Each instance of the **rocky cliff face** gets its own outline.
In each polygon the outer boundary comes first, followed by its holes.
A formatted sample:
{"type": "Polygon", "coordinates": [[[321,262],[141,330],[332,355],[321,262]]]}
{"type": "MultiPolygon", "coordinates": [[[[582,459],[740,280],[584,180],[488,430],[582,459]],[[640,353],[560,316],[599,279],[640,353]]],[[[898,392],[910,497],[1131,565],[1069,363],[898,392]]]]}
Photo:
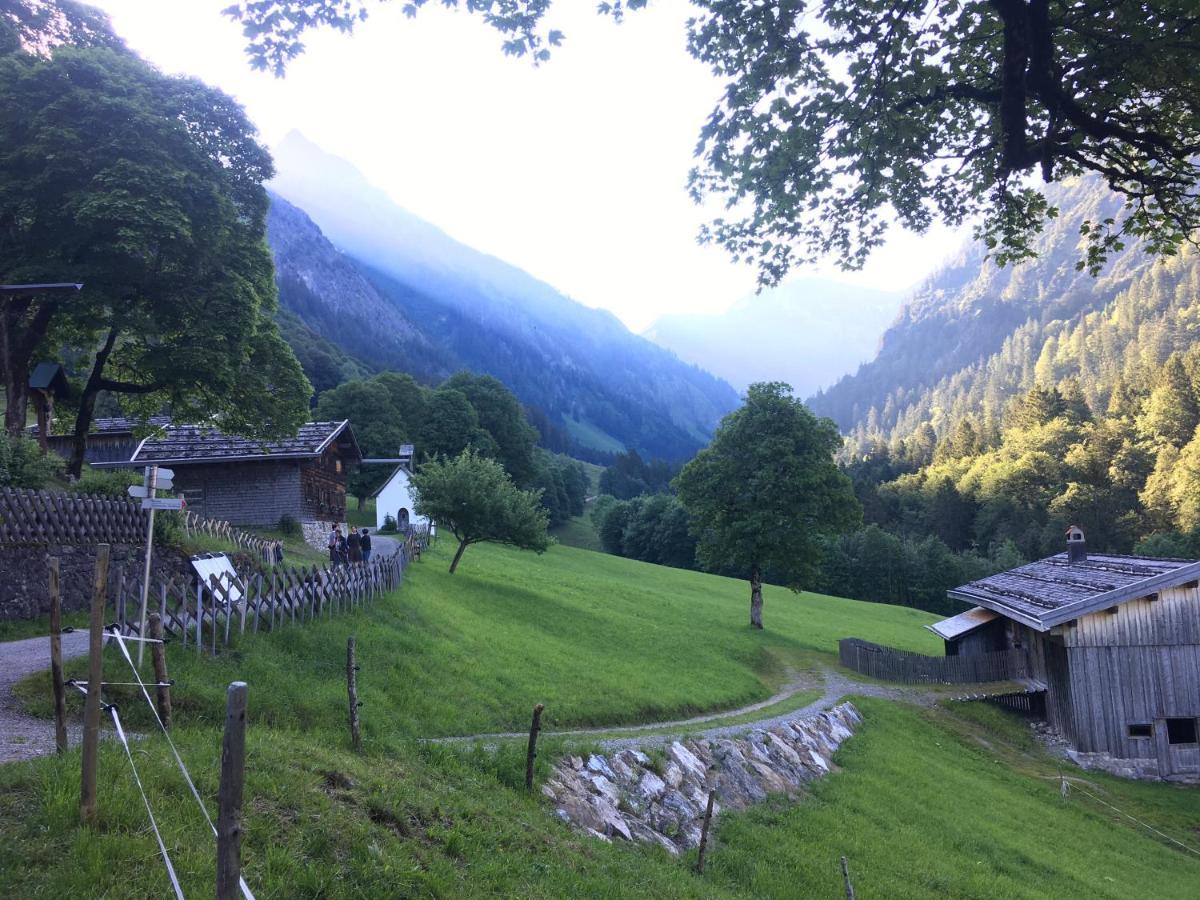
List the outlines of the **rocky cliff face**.
{"type": "Polygon", "coordinates": [[[715,791],[714,817],[721,809],[742,809],[775,793],[788,793],[832,771],[832,755],[863,719],[851,703],[844,703],[816,716],[800,718],[766,730],[755,730],[738,739],[701,739],[672,742],[666,749],[665,759],[656,760],[640,750],[628,749],[606,755],[593,754],[585,759],[573,756],[559,760],[553,776],[541,790],[555,805],[559,817],[598,838],[657,843],[674,854],[698,846],[709,793],[715,791]]]}

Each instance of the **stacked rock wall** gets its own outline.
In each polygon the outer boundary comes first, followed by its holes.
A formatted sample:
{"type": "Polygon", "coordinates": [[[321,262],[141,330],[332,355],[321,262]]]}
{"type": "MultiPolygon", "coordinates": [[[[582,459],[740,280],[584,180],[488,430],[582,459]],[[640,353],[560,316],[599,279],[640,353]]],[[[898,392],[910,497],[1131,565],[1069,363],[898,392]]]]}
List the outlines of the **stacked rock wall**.
{"type": "Polygon", "coordinates": [[[653,757],[639,750],[623,750],[610,754],[563,758],[542,790],[554,803],[559,817],[600,838],[655,842],[674,854],[698,845],[709,790],[717,792],[713,815],[721,809],[742,809],[772,794],[789,792],[830,772],[832,754],[862,720],[854,705],[847,702],[815,716],[794,720],[767,730],[754,730],[737,739],[699,739],[673,742],[662,756],[653,757]]]}

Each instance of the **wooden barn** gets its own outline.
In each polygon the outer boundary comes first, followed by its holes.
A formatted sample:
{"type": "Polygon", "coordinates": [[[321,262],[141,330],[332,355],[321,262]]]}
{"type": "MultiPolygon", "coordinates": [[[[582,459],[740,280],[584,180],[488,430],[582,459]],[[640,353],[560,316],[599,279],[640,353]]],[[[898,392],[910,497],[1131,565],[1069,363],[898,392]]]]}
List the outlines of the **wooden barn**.
{"type": "Polygon", "coordinates": [[[363,458],[348,421],[307,423],[291,438],[267,443],[228,435],[210,427],[194,425],[169,426],[138,444],[127,463],[136,466],[155,464],[173,469],[175,490],[186,499],[188,509],[203,516],[240,525],[275,526],[285,514],[302,523],[345,521],[347,472],[363,458]]]}
{"type": "Polygon", "coordinates": [[[1082,530],[1074,527],[1068,533],[1068,551],[949,591],[949,597],[973,604],[973,609],[929,627],[945,640],[947,655],[965,655],[1008,649],[1024,649],[1029,656],[1029,672],[1043,689],[1048,722],[1096,765],[1125,773],[1167,778],[1200,776],[1200,562],[1088,553],[1082,530]]]}
{"type": "MultiPolygon", "coordinates": [[[[117,417],[94,419],[86,439],[84,462],[108,466],[127,465],[139,442],[136,432],[141,428],[144,435],[146,427],[162,428],[170,423],[169,417],[152,417],[144,424],[132,419],[117,417]]],[[[72,454],[73,434],[50,434],[43,441],[51,451],[68,460],[72,454]]],[[[42,440],[40,426],[35,426],[29,429],[29,435],[42,440]]]]}

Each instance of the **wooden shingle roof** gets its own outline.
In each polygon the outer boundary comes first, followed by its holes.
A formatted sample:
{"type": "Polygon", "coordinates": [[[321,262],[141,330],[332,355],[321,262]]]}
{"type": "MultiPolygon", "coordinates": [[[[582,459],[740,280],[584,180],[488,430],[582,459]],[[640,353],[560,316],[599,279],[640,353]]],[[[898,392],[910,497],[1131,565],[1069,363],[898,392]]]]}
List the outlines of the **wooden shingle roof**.
{"type": "Polygon", "coordinates": [[[1100,554],[1090,554],[1083,562],[1069,563],[1066,552],[964,585],[948,592],[950,597],[993,611],[1042,631],[1084,615],[1200,578],[1200,561],[1100,554]]]}
{"type": "Polygon", "coordinates": [[[177,465],[223,462],[313,458],[319,456],[337,439],[350,446],[356,459],[362,457],[347,419],[339,422],[312,422],[302,425],[295,436],[275,441],[261,441],[225,434],[211,426],[189,425],[170,426],[160,433],[147,438],[135,450],[131,463],[177,465]]]}

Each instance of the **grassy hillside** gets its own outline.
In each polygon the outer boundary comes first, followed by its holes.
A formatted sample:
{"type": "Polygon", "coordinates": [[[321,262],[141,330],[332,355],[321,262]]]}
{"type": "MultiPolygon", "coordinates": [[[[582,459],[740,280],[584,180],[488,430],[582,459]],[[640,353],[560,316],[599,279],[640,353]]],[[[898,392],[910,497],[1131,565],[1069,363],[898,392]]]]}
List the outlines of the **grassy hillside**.
{"type": "Polygon", "coordinates": [[[176,703],[185,713],[216,718],[223,712],[224,686],[236,678],[273,687],[251,710],[256,721],[302,728],[340,728],[343,718],[345,638],[357,635],[367,737],[391,743],[402,738],[468,734],[525,728],[532,704],[545,702],[547,727],[614,725],[680,717],[764,700],[785,680],[787,669],[810,667],[814,652],[833,653],[838,638],[850,634],[911,649],[937,652],[938,640],[920,626],[935,617],[913,610],[767,588],[764,601],[767,630],[759,633],[748,627],[748,588],[745,583],[559,546],[540,556],[488,545],[471,546],[454,576],[446,571],[451,545],[445,541],[410,570],[403,591],[361,615],[336,617],[320,628],[285,629],[275,636],[247,636],[238,651],[213,661],[179,651],[171,655],[171,674],[181,683],[176,703]]]}
{"type": "MultiPolygon", "coordinates": [[[[1078,792],[1059,797],[1058,766],[1031,743],[1024,725],[995,711],[959,705],[928,710],[864,698],[865,725],[837,756],[840,769],[797,802],[776,801],[742,814],[721,816],[707,876],[656,848],[606,844],[573,833],[522,788],[523,746],[502,743],[497,752],[413,742],[415,736],[526,727],[531,703],[545,701],[551,725],[628,722],[730,706],[767,696],[788,667],[828,661],[836,638],[848,633],[932,652],[937,642],[919,626],[932,618],[916,611],[767,589],[765,633],[746,627],[746,590],[742,583],[557,546],[541,558],[500,548],[472,547],[456,576],[447,575],[445,546],[412,569],[402,590],[365,611],[301,629],[249,637],[219,660],[201,660],[174,644],[168,653],[177,688],[177,741],[204,797],[215,798],[224,689],[235,677],[251,685],[244,874],[258,897],[493,896],[550,897],[831,897],[840,894],[839,855],[849,855],[860,897],[1190,897],[1200,876],[1200,864],[1078,792]],[[366,749],[361,757],[347,750],[343,655],[348,634],[359,636],[366,749]]],[[[95,830],[76,827],[79,754],[0,767],[0,897],[164,896],[168,885],[122,750],[107,740],[101,750],[101,823],[95,830]]],[[[213,843],[160,737],[149,736],[133,753],[187,894],[212,894],[213,843]]],[[[1088,776],[1087,789],[1133,815],[1193,844],[1200,820],[1197,790],[1088,776]]],[[[131,696],[122,701],[122,715],[146,730],[145,715],[131,696]]],[[[30,702],[45,702],[45,677],[22,686],[30,702]]],[[[538,759],[542,777],[560,746],[551,738],[538,759]]],[[[108,678],[120,671],[110,655],[108,678]]]]}

